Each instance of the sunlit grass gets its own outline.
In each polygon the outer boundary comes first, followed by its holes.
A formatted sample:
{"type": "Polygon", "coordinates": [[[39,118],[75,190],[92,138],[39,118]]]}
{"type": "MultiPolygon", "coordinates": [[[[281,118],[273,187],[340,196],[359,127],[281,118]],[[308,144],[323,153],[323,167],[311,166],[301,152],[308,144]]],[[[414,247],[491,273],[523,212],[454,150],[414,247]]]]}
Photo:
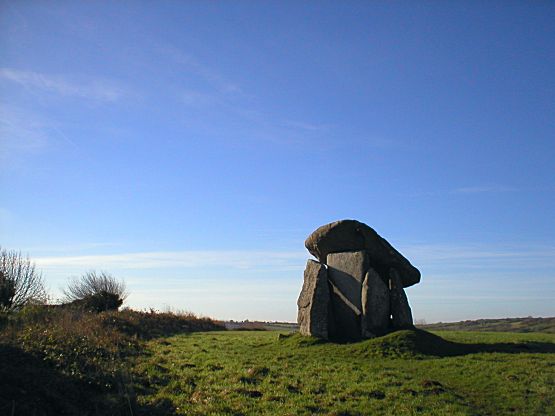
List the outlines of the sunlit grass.
{"type": "Polygon", "coordinates": [[[555,336],[549,334],[463,333],[449,332],[439,333],[442,338],[424,332],[403,331],[378,339],[349,344],[324,343],[314,339],[271,332],[223,332],[180,335],[148,343],[152,355],[141,358],[134,371],[141,375],[142,385],[136,387],[140,401],[153,407],[160,406],[180,414],[206,415],[211,414],[231,415],[248,414],[304,415],[315,414],[341,415],[392,414],[466,415],[479,414],[555,414],[555,336]]]}

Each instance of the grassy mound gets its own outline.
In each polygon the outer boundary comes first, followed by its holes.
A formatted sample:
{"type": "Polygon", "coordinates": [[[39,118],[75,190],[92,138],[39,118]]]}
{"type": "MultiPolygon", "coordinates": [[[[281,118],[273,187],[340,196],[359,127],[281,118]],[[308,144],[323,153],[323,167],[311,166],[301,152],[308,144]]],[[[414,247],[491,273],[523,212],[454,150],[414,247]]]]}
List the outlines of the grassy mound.
{"type": "MultiPolygon", "coordinates": [[[[468,351],[469,346],[448,341],[439,336],[423,330],[417,329],[408,329],[390,333],[384,336],[357,342],[345,344],[336,344],[344,346],[337,349],[345,351],[346,354],[368,357],[383,357],[416,358],[424,356],[435,356],[439,357],[452,356],[463,354],[468,351]]],[[[334,342],[329,342],[313,337],[305,337],[297,333],[289,335],[282,335],[281,339],[291,346],[302,347],[307,347],[325,344],[334,345],[334,342]]]]}
{"type": "Polygon", "coordinates": [[[363,355],[372,356],[395,357],[404,357],[406,358],[424,356],[433,356],[442,357],[459,355],[465,353],[465,345],[454,343],[446,340],[439,336],[423,330],[413,329],[393,332],[384,336],[368,340],[353,347],[354,351],[358,351],[363,355]]]}
{"type": "MultiPolygon", "coordinates": [[[[480,338],[472,335],[465,337],[460,335],[456,336],[463,342],[456,342],[446,339],[439,335],[420,329],[409,329],[392,332],[384,336],[357,342],[338,344],[312,337],[305,337],[295,333],[279,336],[282,341],[292,348],[299,348],[323,345],[330,347],[336,344],[335,353],[369,358],[374,357],[405,358],[421,359],[429,357],[450,357],[480,353],[555,353],[555,346],[552,342],[528,341],[524,335],[519,336],[515,333],[512,337],[512,342],[501,342],[489,343],[477,342],[480,338]]],[[[506,337],[491,334],[491,338],[506,341],[506,337]]],[[[457,332],[439,332],[443,335],[452,335],[457,332]]],[[[540,339],[539,334],[536,338],[540,339]]]]}

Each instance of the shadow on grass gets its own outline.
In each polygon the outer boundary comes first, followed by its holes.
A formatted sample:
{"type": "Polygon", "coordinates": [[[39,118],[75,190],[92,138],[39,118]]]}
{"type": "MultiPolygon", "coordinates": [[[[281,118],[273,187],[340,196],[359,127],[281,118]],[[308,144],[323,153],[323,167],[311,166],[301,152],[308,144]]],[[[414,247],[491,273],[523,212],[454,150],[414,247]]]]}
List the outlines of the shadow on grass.
{"type": "Polygon", "coordinates": [[[140,406],[134,399],[133,394],[126,394],[123,384],[115,389],[104,391],[97,386],[91,385],[61,372],[57,369],[47,365],[43,360],[14,346],[0,344],[0,414],[5,415],[117,415],[165,415],[172,414],[174,410],[170,403],[161,403],[151,406],[140,406]]]}
{"type": "Polygon", "coordinates": [[[459,343],[447,340],[439,336],[423,330],[417,329],[402,331],[390,335],[396,335],[403,340],[407,347],[416,352],[425,355],[429,355],[443,357],[464,355],[480,353],[507,353],[511,354],[528,353],[555,353],[555,344],[547,342],[538,342],[534,341],[514,343],[459,343]]]}

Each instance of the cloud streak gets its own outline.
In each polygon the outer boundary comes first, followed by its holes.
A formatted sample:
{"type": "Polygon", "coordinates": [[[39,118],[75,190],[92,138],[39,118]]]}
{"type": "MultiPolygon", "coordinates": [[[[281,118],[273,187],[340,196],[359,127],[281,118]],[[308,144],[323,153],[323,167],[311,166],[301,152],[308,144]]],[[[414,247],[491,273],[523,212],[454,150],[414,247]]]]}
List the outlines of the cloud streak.
{"type": "Polygon", "coordinates": [[[424,277],[437,282],[471,281],[503,281],[509,278],[519,279],[526,281],[536,278],[540,279],[555,278],[555,246],[543,245],[532,246],[520,245],[511,246],[479,244],[470,245],[425,245],[404,247],[401,251],[414,265],[420,269],[424,277]]]}
{"type": "MultiPolygon", "coordinates": [[[[302,271],[309,255],[306,251],[236,250],[183,250],[179,251],[140,252],[92,255],[48,256],[34,258],[37,266],[45,272],[50,284],[62,287],[69,276],[78,275],[90,269],[106,270],[126,280],[132,294],[128,303],[135,308],[170,306],[186,308],[212,316],[275,319],[295,320],[295,300],[302,284],[302,271]]],[[[423,283],[409,288],[410,296],[420,316],[430,320],[455,320],[470,318],[469,311],[481,316],[503,314],[507,304],[515,305],[520,301],[526,313],[545,314],[546,305],[550,304],[555,296],[551,284],[555,270],[555,247],[547,245],[525,246],[510,246],[479,244],[458,245],[440,244],[421,244],[398,247],[423,273],[423,283]],[[440,314],[434,308],[443,308],[448,305],[440,314]],[[507,280],[509,273],[513,278],[507,280]]]]}
{"type": "Polygon", "coordinates": [[[170,58],[170,60],[183,67],[189,72],[209,83],[218,90],[218,92],[226,94],[243,94],[241,87],[236,83],[229,80],[220,73],[209,66],[203,63],[193,56],[175,47],[169,45],[165,45],[158,48],[160,52],[170,58]]]}
{"type": "Polygon", "coordinates": [[[84,269],[97,268],[112,270],[131,269],[203,268],[225,268],[242,269],[265,268],[284,268],[297,267],[302,269],[307,255],[302,252],[247,251],[191,251],[153,252],[128,253],[109,255],[61,256],[37,257],[36,262],[38,266],[46,269],[71,267],[84,269]]]}
{"type": "Polygon", "coordinates": [[[60,146],[61,145],[77,148],[77,144],[64,133],[61,126],[58,122],[51,120],[36,113],[5,105],[0,108],[0,171],[5,170],[22,170],[27,166],[23,161],[25,156],[36,155],[41,153],[54,145],[60,146]]]}
{"type": "MultiPolygon", "coordinates": [[[[70,269],[143,270],[170,269],[221,269],[283,271],[301,271],[310,255],[303,251],[218,250],[189,250],[187,251],[143,252],[112,254],[60,256],[48,256],[36,258],[37,266],[47,269],[70,269]]],[[[415,265],[433,276],[439,270],[453,276],[478,270],[486,271],[510,269],[519,273],[524,269],[532,271],[541,268],[548,272],[555,267],[555,246],[516,246],[510,247],[481,245],[416,245],[401,247],[401,252],[409,258],[415,265]]]]}
{"type": "Polygon", "coordinates": [[[0,68],[0,79],[17,84],[29,90],[39,90],[48,92],[63,96],[87,99],[96,101],[113,102],[119,100],[124,94],[123,89],[111,82],[100,80],[94,80],[80,83],[75,81],[70,81],[63,77],[49,75],[42,73],[31,71],[26,71],[9,68],[0,68]]]}
{"type": "Polygon", "coordinates": [[[518,189],[513,187],[496,185],[492,185],[490,186],[481,186],[463,187],[452,190],[451,193],[456,194],[471,194],[490,193],[513,192],[518,191],[518,189]]]}
{"type": "Polygon", "coordinates": [[[19,110],[3,106],[0,109],[0,159],[7,159],[16,152],[34,153],[46,146],[48,139],[45,131],[47,127],[46,123],[35,116],[19,110]]]}

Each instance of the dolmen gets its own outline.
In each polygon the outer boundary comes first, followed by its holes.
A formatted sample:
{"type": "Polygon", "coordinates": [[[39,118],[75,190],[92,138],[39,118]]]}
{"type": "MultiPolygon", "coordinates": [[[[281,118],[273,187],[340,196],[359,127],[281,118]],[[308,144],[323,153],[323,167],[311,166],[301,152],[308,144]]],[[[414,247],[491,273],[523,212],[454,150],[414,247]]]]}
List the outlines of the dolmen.
{"type": "Polygon", "coordinates": [[[421,276],[419,271],[404,257],[373,229],[367,225],[355,220],[341,220],[319,227],[305,241],[306,248],[318,261],[308,260],[304,274],[303,286],[297,302],[299,331],[303,335],[333,340],[356,340],[377,337],[393,330],[413,327],[412,314],[404,288],[419,283],[421,276]]]}

